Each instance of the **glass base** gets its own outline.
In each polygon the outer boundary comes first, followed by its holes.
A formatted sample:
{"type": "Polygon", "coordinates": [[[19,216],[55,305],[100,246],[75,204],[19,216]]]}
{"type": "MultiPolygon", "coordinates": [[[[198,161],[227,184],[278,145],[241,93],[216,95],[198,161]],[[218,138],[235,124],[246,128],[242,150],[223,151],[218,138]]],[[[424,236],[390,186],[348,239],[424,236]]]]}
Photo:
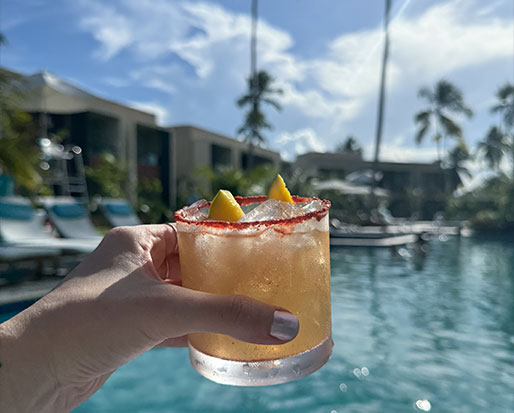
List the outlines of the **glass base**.
{"type": "Polygon", "coordinates": [[[210,356],[198,350],[189,343],[189,353],[192,366],[203,376],[215,382],[222,384],[241,386],[263,386],[283,383],[299,379],[313,373],[324,365],[332,354],[332,340],[328,338],[315,347],[302,353],[280,359],[260,361],[232,361],[210,356]]]}

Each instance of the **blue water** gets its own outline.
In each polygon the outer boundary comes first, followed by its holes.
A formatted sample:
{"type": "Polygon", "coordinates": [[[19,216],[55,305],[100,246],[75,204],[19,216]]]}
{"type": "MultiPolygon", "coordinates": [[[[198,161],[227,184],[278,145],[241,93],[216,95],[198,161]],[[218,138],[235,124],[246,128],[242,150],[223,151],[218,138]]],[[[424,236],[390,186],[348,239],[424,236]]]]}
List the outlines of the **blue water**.
{"type": "Polygon", "coordinates": [[[150,351],[118,370],[92,398],[74,411],[79,413],[90,412],[399,412],[414,412],[430,406],[432,412],[512,412],[514,405],[514,243],[503,241],[468,239],[452,239],[445,241],[430,241],[426,258],[404,250],[394,253],[388,250],[358,249],[343,249],[331,251],[334,353],[327,365],[313,375],[292,383],[263,388],[242,388],[218,385],[199,376],[190,366],[186,349],[158,349],[150,351]]]}

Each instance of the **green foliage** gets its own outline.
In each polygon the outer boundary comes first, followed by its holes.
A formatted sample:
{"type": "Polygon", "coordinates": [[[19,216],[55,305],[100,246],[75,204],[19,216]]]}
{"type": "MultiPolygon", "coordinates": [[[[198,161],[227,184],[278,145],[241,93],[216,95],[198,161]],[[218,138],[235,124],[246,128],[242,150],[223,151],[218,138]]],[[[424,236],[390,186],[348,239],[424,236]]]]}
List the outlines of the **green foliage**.
{"type": "Polygon", "coordinates": [[[150,224],[160,223],[172,220],[172,213],[162,200],[162,192],[163,190],[161,181],[156,178],[147,178],[139,181],[138,184],[138,207],[139,215],[143,222],[143,223],[150,224]]]}
{"type": "Polygon", "coordinates": [[[313,177],[306,174],[299,169],[295,169],[292,173],[282,175],[286,183],[287,187],[292,195],[307,196],[313,196],[313,187],[312,183],[313,177]]]}
{"type": "Polygon", "coordinates": [[[446,216],[451,219],[462,219],[469,220],[473,228],[479,230],[488,230],[492,231],[497,230],[514,230],[514,210],[512,206],[514,205],[514,181],[504,175],[500,175],[489,179],[476,189],[462,196],[451,198],[448,203],[446,212],[446,216]]]}
{"type": "Polygon", "coordinates": [[[472,176],[471,172],[463,165],[465,162],[472,159],[472,157],[466,145],[462,141],[450,151],[448,155],[447,162],[448,168],[453,169],[460,175],[472,176]]]}
{"type": "Polygon", "coordinates": [[[423,99],[428,103],[428,109],[417,113],[414,119],[418,129],[415,138],[416,143],[420,144],[432,128],[435,131],[432,137],[433,141],[437,143],[439,160],[442,156],[439,152],[440,141],[443,140],[443,147],[448,136],[455,139],[459,142],[463,141],[462,129],[451,117],[462,114],[470,118],[473,114],[472,110],[466,105],[461,91],[455,86],[449,82],[441,79],[432,90],[426,87],[420,89],[418,96],[423,99]]]}
{"type": "Polygon", "coordinates": [[[248,92],[236,101],[239,107],[250,106],[246,114],[244,123],[238,130],[238,134],[243,134],[245,142],[255,146],[264,143],[265,139],[262,133],[262,129],[271,129],[271,125],[267,121],[265,116],[261,109],[262,102],[268,104],[280,111],[281,107],[278,102],[273,99],[273,95],[284,93],[279,89],[272,88],[273,77],[264,71],[260,71],[248,79],[248,92]]]}
{"type": "Polygon", "coordinates": [[[502,120],[504,126],[506,130],[511,130],[514,126],[514,84],[508,83],[501,87],[500,87],[496,94],[497,104],[490,110],[494,113],[500,113],[502,120]]]}
{"type": "Polygon", "coordinates": [[[500,124],[495,132],[491,127],[491,130],[484,143],[489,139],[489,135],[494,134],[498,138],[502,137],[501,142],[497,141],[496,158],[501,158],[498,160],[495,158],[487,161],[499,164],[504,156],[508,153],[510,153],[513,168],[512,173],[512,179],[514,179],[514,84],[508,83],[501,87],[500,87],[496,94],[497,102],[492,108],[491,111],[500,115],[500,124]]]}
{"type": "Polygon", "coordinates": [[[503,229],[504,222],[503,221],[500,212],[495,210],[483,210],[477,212],[470,220],[471,227],[476,230],[483,231],[497,231],[503,229]]]}
{"type": "Polygon", "coordinates": [[[340,143],[336,146],[335,151],[337,153],[356,154],[362,157],[363,150],[361,146],[360,146],[355,138],[351,135],[349,135],[346,139],[345,141],[340,143]]]}
{"type": "Polygon", "coordinates": [[[347,224],[351,224],[360,225],[369,222],[369,213],[368,215],[369,208],[366,197],[353,195],[343,194],[341,192],[332,190],[324,190],[317,193],[315,195],[322,199],[327,199],[331,201],[332,205],[330,212],[330,217],[335,218],[347,224]]]}
{"type": "Polygon", "coordinates": [[[246,196],[266,194],[268,189],[277,173],[276,169],[272,167],[264,165],[260,165],[249,171],[244,171],[230,167],[219,167],[214,170],[208,167],[197,169],[194,174],[195,179],[197,182],[196,191],[202,199],[212,199],[219,189],[224,189],[228,190],[234,195],[246,196]],[[201,185],[206,182],[208,185],[201,185]]]}
{"type": "Polygon", "coordinates": [[[36,190],[43,183],[37,167],[38,163],[38,150],[36,142],[37,130],[30,115],[18,109],[20,101],[21,93],[15,86],[15,81],[20,81],[14,75],[0,69],[0,172],[13,175],[17,187],[25,187],[30,190],[36,190]]]}
{"type": "Polygon", "coordinates": [[[99,156],[99,161],[94,167],[90,166],[86,166],[85,169],[86,178],[90,197],[99,196],[113,198],[122,198],[127,197],[123,187],[126,181],[127,169],[123,166],[121,166],[114,156],[109,153],[104,153],[99,156]]]}
{"type": "Polygon", "coordinates": [[[480,157],[484,159],[489,167],[494,170],[499,170],[500,163],[507,152],[509,147],[506,136],[497,126],[492,126],[484,139],[485,140],[479,142],[478,149],[480,157]]]}

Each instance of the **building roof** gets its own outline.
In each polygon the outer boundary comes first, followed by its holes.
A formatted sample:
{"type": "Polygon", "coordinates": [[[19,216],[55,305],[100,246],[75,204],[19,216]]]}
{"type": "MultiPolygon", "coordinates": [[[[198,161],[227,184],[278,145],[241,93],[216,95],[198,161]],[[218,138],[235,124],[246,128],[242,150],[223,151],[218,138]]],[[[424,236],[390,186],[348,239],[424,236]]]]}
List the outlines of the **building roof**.
{"type": "MultiPolygon", "coordinates": [[[[373,166],[373,161],[368,161],[364,160],[358,156],[352,154],[338,153],[326,153],[310,152],[297,157],[297,162],[303,166],[313,165],[321,166],[325,169],[369,169],[373,166]]],[[[420,170],[427,172],[438,172],[443,170],[438,162],[430,163],[402,162],[388,162],[380,161],[378,164],[379,169],[383,171],[388,170],[403,171],[408,171],[413,169],[420,170]]]]}
{"type": "MultiPolygon", "coordinates": [[[[191,132],[195,132],[195,137],[200,137],[204,139],[214,138],[218,143],[223,143],[228,146],[232,146],[236,145],[242,148],[247,148],[248,144],[239,140],[235,138],[230,137],[208,130],[192,125],[178,125],[174,126],[170,126],[169,129],[172,130],[190,130],[191,132]]],[[[254,148],[256,154],[265,154],[279,157],[280,153],[258,146],[254,147],[254,148]]]]}
{"type": "Polygon", "coordinates": [[[13,86],[18,90],[22,92],[23,96],[21,105],[23,110],[30,112],[38,112],[60,114],[67,114],[88,111],[128,112],[130,112],[148,123],[155,124],[155,115],[150,113],[139,110],[117,102],[100,97],[90,93],[83,89],[76,86],[45,70],[36,73],[31,75],[26,75],[3,68],[0,69],[11,75],[13,86]]]}
{"type": "MultiPolygon", "coordinates": [[[[323,153],[311,152],[298,156],[295,162],[295,166],[303,170],[332,171],[342,171],[346,173],[350,172],[372,170],[374,166],[374,162],[364,160],[352,154],[336,153],[323,153]]],[[[418,163],[412,162],[408,163],[392,162],[378,162],[376,167],[378,171],[385,173],[389,172],[396,173],[424,173],[442,175],[448,176],[457,187],[463,183],[455,169],[446,168],[442,168],[439,162],[429,163],[418,163]]]]}

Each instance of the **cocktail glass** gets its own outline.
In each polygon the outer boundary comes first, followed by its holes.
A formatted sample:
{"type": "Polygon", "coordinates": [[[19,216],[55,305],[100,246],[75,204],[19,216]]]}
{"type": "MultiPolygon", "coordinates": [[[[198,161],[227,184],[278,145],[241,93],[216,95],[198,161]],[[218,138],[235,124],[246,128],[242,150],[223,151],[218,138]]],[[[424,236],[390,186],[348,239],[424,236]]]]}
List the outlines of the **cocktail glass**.
{"type": "MultiPolygon", "coordinates": [[[[211,205],[207,200],[175,212],[179,244],[179,249],[183,286],[208,293],[245,295],[269,304],[287,309],[298,317],[300,326],[298,334],[292,341],[281,345],[265,345],[245,343],[227,335],[208,333],[197,333],[189,335],[189,352],[192,365],[203,376],[218,383],[247,386],[271,385],[295,380],[310,374],[322,367],[330,357],[332,349],[331,327],[329,240],[328,213],[330,201],[311,202],[310,210],[292,218],[253,222],[238,222],[234,223],[190,218],[211,205]]],[[[235,197],[244,210],[265,201],[266,197],[235,197]]],[[[292,197],[297,205],[314,200],[313,198],[292,197]]]]}

